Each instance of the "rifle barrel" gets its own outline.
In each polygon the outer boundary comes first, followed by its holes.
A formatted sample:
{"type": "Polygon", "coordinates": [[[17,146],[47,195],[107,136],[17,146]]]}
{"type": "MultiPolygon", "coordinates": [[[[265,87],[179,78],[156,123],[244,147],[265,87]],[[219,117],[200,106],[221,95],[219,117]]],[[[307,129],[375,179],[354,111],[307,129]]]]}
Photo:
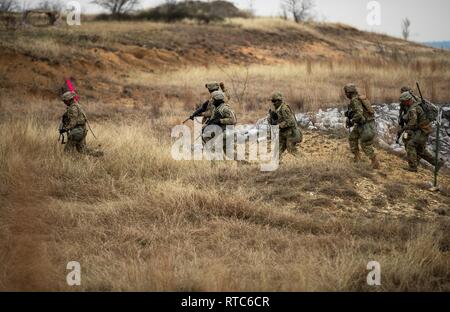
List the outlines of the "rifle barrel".
{"type": "Polygon", "coordinates": [[[417,90],[418,88],[419,94],[420,96],[422,101],[424,101],[424,98],[422,94],[420,86],[418,82],[416,82],[417,90]]]}

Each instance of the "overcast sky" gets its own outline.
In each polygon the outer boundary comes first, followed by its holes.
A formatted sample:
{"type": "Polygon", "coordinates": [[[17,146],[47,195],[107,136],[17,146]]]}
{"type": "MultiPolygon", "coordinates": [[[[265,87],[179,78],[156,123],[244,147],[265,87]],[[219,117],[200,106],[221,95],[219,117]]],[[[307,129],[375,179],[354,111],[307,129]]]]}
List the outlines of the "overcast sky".
{"type": "MultiPolygon", "coordinates": [[[[378,26],[369,26],[367,22],[367,17],[370,12],[367,7],[369,0],[314,0],[316,16],[321,20],[333,22],[340,22],[352,25],[360,29],[369,30],[388,34],[394,36],[401,36],[401,20],[407,17],[411,20],[411,40],[420,41],[427,41],[450,40],[450,1],[446,0],[382,0],[376,1],[380,4],[381,14],[381,24],[378,26]]],[[[278,16],[280,13],[280,0],[232,0],[239,8],[249,8],[252,1],[257,15],[268,16],[278,16]]],[[[92,0],[78,0],[82,5],[83,11],[92,13],[99,12],[100,8],[98,6],[91,4],[92,0]]],[[[141,0],[141,7],[147,8],[165,2],[161,0],[141,0]]],[[[37,3],[41,0],[28,0],[29,3],[37,3]]]]}

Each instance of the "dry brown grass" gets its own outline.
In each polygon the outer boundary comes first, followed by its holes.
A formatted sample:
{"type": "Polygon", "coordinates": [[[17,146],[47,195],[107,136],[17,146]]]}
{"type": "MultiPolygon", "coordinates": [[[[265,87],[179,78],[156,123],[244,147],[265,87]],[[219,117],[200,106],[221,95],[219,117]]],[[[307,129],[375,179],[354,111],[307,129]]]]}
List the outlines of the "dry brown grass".
{"type": "Polygon", "coordinates": [[[74,77],[84,97],[100,102],[140,108],[156,103],[184,115],[207,96],[203,83],[212,79],[225,82],[231,90],[236,110],[251,121],[268,110],[267,98],[273,90],[282,90],[295,111],[304,111],[345,104],[342,98],[342,86],[353,81],[374,103],[398,101],[401,85],[413,85],[419,80],[426,96],[436,102],[450,102],[450,70],[449,54],[386,36],[358,31],[346,26],[320,23],[297,24],[274,19],[233,20],[221,25],[201,26],[181,23],[171,24],[140,22],[84,22],[81,27],[27,28],[12,32],[0,32],[2,51],[0,69],[8,75],[0,78],[0,90],[16,97],[33,95],[47,100],[54,96],[64,76],[74,77]]]}
{"type": "Polygon", "coordinates": [[[298,162],[288,158],[286,164],[274,173],[260,173],[257,166],[238,167],[234,164],[218,164],[214,168],[203,162],[176,162],[170,158],[170,142],[165,138],[157,139],[154,125],[130,120],[121,123],[99,122],[94,127],[103,144],[106,155],[104,159],[65,156],[56,141],[57,136],[44,115],[36,114],[16,120],[6,121],[0,125],[1,132],[11,134],[0,138],[0,193],[1,204],[0,234],[1,240],[0,288],[10,290],[70,290],[65,284],[65,266],[69,260],[80,261],[82,268],[82,286],[76,290],[216,291],[235,290],[332,290],[386,291],[449,290],[448,281],[450,277],[448,252],[442,250],[443,229],[435,226],[426,218],[419,222],[412,219],[366,214],[360,209],[371,202],[358,197],[358,190],[353,182],[362,179],[378,180],[365,167],[357,168],[347,161],[346,150],[342,149],[317,157],[307,156],[298,162]],[[366,285],[366,265],[373,259],[382,264],[382,287],[373,289],[366,285]]]}
{"type": "MultiPolygon", "coordinates": [[[[8,75],[0,76],[0,132],[0,164],[0,290],[72,290],[65,283],[67,261],[78,260],[82,267],[82,286],[74,290],[157,290],[163,291],[280,290],[438,291],[450,289],[450,261],[448,245],[448,216],[438,214],[449,201],[448,194],[429,194],[419,187],[429,180],[430,173],[424,170],[414,177],[400,170],[403,160],[380,151],[384,169],[377,175],[366,163],[355,167],[348,159],[348,148],[344,136],[306,133],[300,161],[289,158],[277,172],[261,173],[257,164],[242,167],[234,163],[176,162],[170,156],[170,129],[186,118],[197,103],[208,97],[203,84],[209,80],[224,81],[230,87],[248,82],[245,94],[232,102],[240,123],[253,122],[265,115],[269,106],[266,98],[276,89],[282,90],[295,111],[315,110],[321,107],[344,105],[341,90],[345,83],[353,81],[375,102],[396,101],[401,85],[423,81],[426,95],[438,101],[450,100],[448,54],[436,56],[429,48],[419,47],[384,36],[357,32],[343,25],[310,24],[300,25],[274,20],[234,20],[222,25],[201,26],[185,24],[125,23],[86,23],[80,28],[34,28],[0,33],[2,50],[0,69],[8,75]],[[64,108],[55,98],[63,75],[75,77],[85,107],[106,154],[103,159],[66,156],[57,142],[56,123],[64,108]],[[366,264],[372,260],[380,261],[382,269],[382,287],[372,289],[366,285],[366,264]],[[356,56],[348,54],[341,34],[358,44],[370,41],[370,47],[356,56]],[[280,38],[297,40],[292,46],[278,45],[280,38]],[[228,50],[222,43],[230,41],[236,44],[228,50]],[[298,57],[298,51],[304,51],[308,58],[298,57]]],[[[450,179],[446,174],[441,183],[449,185],[450,179]]]]}

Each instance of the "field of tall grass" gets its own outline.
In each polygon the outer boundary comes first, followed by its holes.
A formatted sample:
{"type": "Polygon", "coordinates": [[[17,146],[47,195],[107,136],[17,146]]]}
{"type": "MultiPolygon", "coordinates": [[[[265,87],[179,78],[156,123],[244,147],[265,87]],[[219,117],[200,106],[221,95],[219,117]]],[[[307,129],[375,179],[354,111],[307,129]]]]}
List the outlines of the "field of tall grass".
{"type": "Polygon", "coordinates": [[[305,132],[299,160],[288,156],[278,171],[263,174],[257,164],[241,165],[231,162],[179,162],[172,159],[170,130],[189,116],[196,105],[210,97],[203,85],[210,80],[224,81],[229,90],[239,123],[252,123],[266,115],[269,105],[268,97],[275,89],[283,92],[287,101],[296,112],[346,105],[341,88],[351,81],[375,103],[397,102],[401,86],[421,82],[425,96],[438,103],[450,102],[450,66],[448,54],[381,35],[357,32],[343,25],[303,24],[266,20],[234,20],[208,26],[189,23],[86,22],[81,27],[29,28],[0,32],[0,84],[0,229],[0,290],[151,291],[317,291],[437,291],[450,290],[449,228],[450,176],[442,174],[442,193],[427,193],[431,172],[424,168],[416,175],[402,171],[405,160],[384,151],[378,151],[383,169],[372,172],[368,163],[355,165],[351,162],[346,135],[305,132]],[[57,95],[64,77],[72,77],[99,141],[89,135],[88,144],[105,152],[104,158],[66,155],[58,141],[57,127],[64,108],[57,95]],[[81,263],[81,287],[69,287],[66,283],[66,265],[70,260],[81,263]],[[368,261],[381,263],[382,286],[370,288],[366,282],[368,261]],[[358,46],[357,51],[349,50],[348,41],[358,46]]]}
{"type": "MultiPolygon", "coordinates": [[[[417,216],[402,215],[386,208],[397,204],[401,212],[407,196],[429,196],[401,191],[399,197],[385,197],[393,192],[371,195],[388,198],[388,207],[365,197],[358,185],[370,183],[410,186],[400,175],[379,176],[366,165],[355,167],[349,160],[346,142],[307,132],[303,158],[297,160],[290,158],[277,172],[261,173],[257,165],[239,166],[233,163],[177,162],[170,157],[170,138],[159,136],[154,124],[130,120],[119,122],[97,122],[93,124],[106,155],[101,159],[65,155],[57,140],[57,132],[46,114],[34,113],[1,123],[0,145],[0,290],[171,291],[280,291],[352,290],[361,291],[383,291],[450,290],[450,261],[448,246],[448,218],[437,219],[419,211],[417,216]],[[372,288],[366,284],[367,263],[373,260],[380,262],[382,270],[382,286],[372,288]],[[66,266],[69,261],[78,261],[81,265],[82,275],[81,286],[70,288],[66,283],[66,266]],[[317,142],[324,147],[317,151],[317,142]]],[[[382,160],[398,165],[400,161],[394,156],[383,153],[382,160]]],[[[448,203],[450,199],[442,195],[434,195],[433,202],[448,203]]],[[[88,144],[95,147],[98,143],[90,137],[88,144]]]]}

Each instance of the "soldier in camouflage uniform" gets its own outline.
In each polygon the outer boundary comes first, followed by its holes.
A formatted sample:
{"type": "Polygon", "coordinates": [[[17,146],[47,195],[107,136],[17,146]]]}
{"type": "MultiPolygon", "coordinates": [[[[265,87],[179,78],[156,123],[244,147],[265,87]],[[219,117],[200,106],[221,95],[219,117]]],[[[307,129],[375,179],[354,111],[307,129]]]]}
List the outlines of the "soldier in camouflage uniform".
{"type": "Polygon", "coordinates": [[[347,119],[347,127],[349,128],[353,127],[353,130],[350,132],[349,139],[350,148],[355,158],[355,162],[361,162],[360,147],[366,155],[371,160],[373,169],[379,169],[380,165],[374,150],[373,145],[376,133],[375,116],[374,111],[367,99],[359,95],[354,84],[349,84],[344,87],[344,89],[346,96],[350,101],[346,115],[347,119]]]}
{"type": "Polygon", "coordinates": [[[212,93],[212,100],[214,108],[212,113],[211,120],[210,124],[215,125],[219,125],[225,132],[226,126],[231,125],[236,125],[237,121],[236,116],[234,112],[228,104],[226,104],[226,97],[223,91],[216,91],[212,93]]]}
{"type": "Polygon", "coordinates": [[[210,99],[198,107],[197,108],[196,112],[193,113],[190,117],[191,120],[194,120],[195,117],[199,117],[200,116],[204,117],[203,119],[203,123],[206,123],[212,116],[214,108],[213,102],[212,95],[214,92],[219,91],[223,92],[226,102],[230,101],[230,97],[228,92],[223,82],[219,83],[215,82],[210,82],[205,85],[206,89],[207,88],[211,95],[210,99]]]}
{"type": "MultiPolygon", "coordinates": [[[[237,120],[236,116],[234,112],[228,104],[226,104],[226,95],[221,91],[214,91],[211,98],[214,108],[210,119],[206,125],[215,125],[221,127],[223,132],[223,150],[226,154],[226,136],[225,132],[227,126],[233,126],[237,124],[237,120]]],[[[204,140],[208,141],[209,139],[204,140]]]]}
{"type": "Polygon", "coordinates": [[[279,158],[281,161],[281,156],[286,150],[295,156],[299,156],[298,146],[302,141],[303,137],[298,125],[296,118],[293,112],[289,106],[285,103],[283,99],[283,95],[279,92],[275,92],[271,97],[271,101],[275,109],[275,110],[270,109],[268,119],[269,124],[274,125],[278,125],[280,130],[279,135],[279,158]]]}
{"type": "MultiPolygon", "coordinates": [[[[419,102],[416,101],[410,92],[406,91],[400,96],[400,101],[403,106],[407,108],[407,112],[405,116],[405,125],[402,129],[403,133],[403,140],[406,149],[408,162],[409,166],[403,169],[413,172],[417,172],[420,159],[425,159],[429,164],[435,165],[435,159],[426,148],[427,141],[429,136],[433,130],[431,124],[427,118],[426,115],[419,102]]],[[[442,166],[442,162],[438,160],[438,169],[442,166]]]]}
{"type": "Polygon", "coordinates": [[[66,152],[71,152],[76,151],[80,153],[86,153],[86,137],[87,133],[86,124],[87,120],[84,112],[80,105],[75,101],[76,93],[69,91],[63,94],[62,97],[63,102],[67,105],[67,109],[63,117],[63,124],[60,130],[60,134],[68,133],[68,140],[65,149],[66,152]]]}

